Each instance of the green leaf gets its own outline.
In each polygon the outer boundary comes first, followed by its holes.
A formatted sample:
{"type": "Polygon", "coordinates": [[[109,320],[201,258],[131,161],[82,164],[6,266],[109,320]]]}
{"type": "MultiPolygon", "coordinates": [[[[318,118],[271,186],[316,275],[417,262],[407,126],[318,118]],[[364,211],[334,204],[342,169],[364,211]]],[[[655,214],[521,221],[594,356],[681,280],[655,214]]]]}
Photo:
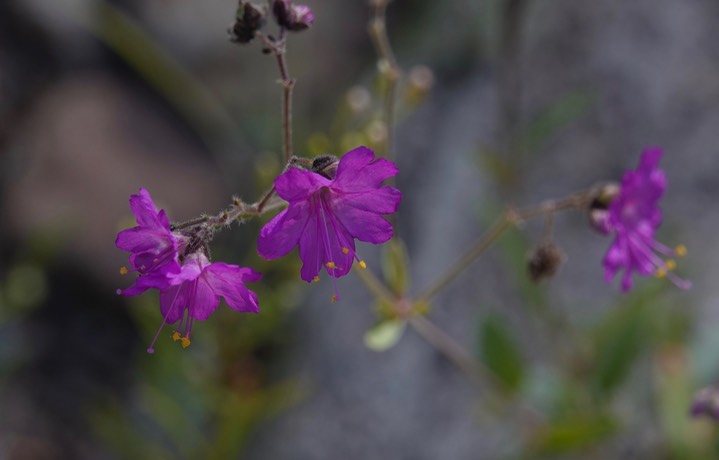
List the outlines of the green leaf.
{"type": "Polygon", "coordinates": [[[406,247],[402,240],[396,237],[384,246],[382,257],[382,267],[384,275],[388,285],[396,295],[400,296],[405,294],[409,286],[409,276],[408,272],[409,262],[406,247]]]}
{"type": "Polygon", "coordinates": [[[556,454],[585,449],[613,435],[618,430],[618,425],[613,419],[603,415],[584,416],[557,421],[542,429],[535,432],[529,443],[534,454],[544,455],[549,454],[556,454]]]}
{"type": "Polygon", "coordinates": [[[406,327],[406,322],[402,320],[392,320],[379,323],[374,326],[365,333],[364,338],[365,346],[374,351],[380,352],[388,350],[398,343],[406,327]]]}
{"type": "Polygon", "coordinates": [[[609,397],[625,380],[641,352],[653,339],[653,330],[655,307],[653,299],[655,295],[645,292],[629,298],[627,303],[619,306],[610,312],[594,332],[592,337],[593,343],[594,361],[592,365],[591,388],[594,394],[601,397],[609,397]]]}
{"type": "Polygon", "coordinates": [[[523,359],[512,337],[503,322],[498,317],[490,316],[484,319],[480,327],[480,355],[485,365],[493,371],[506,390],[513,392],[517,390],[523,382],[525,371],[523,359]]]}

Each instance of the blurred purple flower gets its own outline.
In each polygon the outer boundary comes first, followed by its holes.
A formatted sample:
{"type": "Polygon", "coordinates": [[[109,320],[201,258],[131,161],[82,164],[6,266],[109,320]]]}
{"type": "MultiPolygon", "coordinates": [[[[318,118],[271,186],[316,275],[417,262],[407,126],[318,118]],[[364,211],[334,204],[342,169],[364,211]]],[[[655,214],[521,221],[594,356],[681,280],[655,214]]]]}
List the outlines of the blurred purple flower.
{"type": "Polygon", "coordinates": [[[278,25],[288,30],[296,32],[302,31],[310,27],[314,21],[314,16],[309,6],[302,4],[294,5],[292,0],[274,0],[272,7],[273,14],[278,25]]]}
{"type": "Polygon", "coordinates": [[[719,421],[719,389],[715,386],[710,386],[701,389],[695,393],[690,410],[691,417],[707,416],[715,421],[719,421]]]}
{"type": "MultiPolygon", "coordinates": [[[[120,292],[125,295],[137,295],[150,288],[156,288],[160,289],[170,284],[169,279],[180,272],[180,266],[178,262],[178,256],[187,243],[187,237],[171,231],[169,222],[164,210],[158,211],[148,191],[142,188],[137,195],[131,195],[129,203],[138,225],[118,233],[115,243],[118,248],[130,252],[130,264],[140,275],[132,285],[126,289],[120,292]]],[[[121,274],[129,273],[126,267],[122,267],[121,274]]]]}
{"type": "Polygon", "coordinates": [[[683,246],[672,249],[660,243],[654,239],[655,232],[661,223],[662,217],[658,202],[667,186],[664,172],[658,167],[663,151],[657,147],[643,150],[639,165],[636,170],[627,171],[623,178],[618,195],[610,204],[608,210],[607,231],[615,233],[615,238],[603,261],[606,282],[611,282],[617,272],[624,269],[621,287],[625,292],[631,289],[633,284],[632,275],[634,271],[643,276],[652,275],[667,277],[678,287],[685,289],[690,287],[691,283],[678,277],[671,272],[677,264],[673,259],[663,259],[660,255],[668,257],[683,256],[687,249],[683,246]]]}
{"type": "Polygon", "coordinates": [[[396,175],[398,170],[395,164],[384,159],[376,159],[372,150],[366,147],[359,147],[347,153],[340,159],[334,178],[330,179],[318,173],[294,168],[289,169],[275,180],[277,194],[288,202],[289,206],[263,227],[258,240],[258,253],[267,260],[284,256],[297,246],[303,263],[301,274],[302,279],[309,282],[318,280],[317,276],[323,266],[331,277],[338,278],[348,273],[355,259],[364,267],[364,263],[356,257],[354,239],[375,244],[383,243],[391,239],[393,232],[391,224],[380,215],[395,213],[401,200],[401,192],[395,188],[381,185],[385,180],[396,175]]]}
{"type": "Polygon", "coordinates": [[[153,353],[153,346],[165,324],[171,324],[181,321],[177,329],[182,329],[182,333],[175,331],[172,340],[181,340],[182,346],[187,347],[190,343],[190,336],[194,320],[206,320],[216,309],[222,296],[231,308],[240,312],[259,313],[258,300],[256,294],[245,287],[245,283],[259,281],[262,275],[251,269],[219,262],[211,263],[202,251],[188,255],[184,260],[179,274],[172,280],[179,283],[160,290],[160,308],[163,315],[163,321],[147,351],[153,353]]]}

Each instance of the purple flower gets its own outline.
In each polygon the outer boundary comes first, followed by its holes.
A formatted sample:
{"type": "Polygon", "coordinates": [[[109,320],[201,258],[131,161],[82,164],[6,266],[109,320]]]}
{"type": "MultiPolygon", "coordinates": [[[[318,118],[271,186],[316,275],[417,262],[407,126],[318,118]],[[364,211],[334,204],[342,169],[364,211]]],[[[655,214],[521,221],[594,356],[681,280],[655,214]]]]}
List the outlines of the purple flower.
{"type": "Polygon", "coordinates": [[[690,415],[693,417],[707,416],[715,421],[719,421],[719,388],[716,386],[710,386],[701,389],[695,393],[690,409],[690,415]]]}
{"type": "Polygon", "coordinates": [[[296,32],[302,31],[310,27],[314,21],[314,15],[310,8],[306,5],[301,4],[297,5],[293,5],[293,0],[273,0],[272,9],[277,24],[288,30],[296,32]]]}
{"type": "Polygon", "coordinates": [[[606,230],[615,234],[615,238],[603,261],[606,282],[611,282],[617,272],[624,269],[621,287],[625,292],[631,289],[633,282],[632,277],[633,271],[643,276],[652,275],[667,277],[680,288],[689,288],[691,284],[687,281],[679,278],[671,272],[677,263],[671,258],[665,260],[662,255],[667,257],[682,256],[686,253],[686,248],[682,246],[672,249],[660,243],[654,239],[655,232],[661,223],[662,218],[658,203],[666,187],[665,173],[658,167],[662,154],[661,148],[650,148],[643,151],[638,168],[625,173],[617,197],[609,204],[606,230]]]}
{"type": "Polygon", "coordinates": [[[147,351],[153,353],[153,347],[164,325],[180,322],[177,329],[182,329],[182,333],[174,331],[173,340],[180,340],[183,347],[189,346],[191,333],[194,320],[206,320],[216,309],[222,296],[231,308],[240,312],[259,313],[258,300],[256,294],[245,287],[245,283],[258,281],[262,275],[251,269],[224,263],[211,263],[202,251],[190,254],[184,259],[180,274],[173,279],[180,283],[160,289],[160,306],[163,317],[163,321],[147,351]]]}
{"type": "Polygon", "coordinates": [[[333,180],[317,173],[291,167],[274,181],[277,194],[289,203],[288,207],[263,227],[258,240],[258,253],[267,260],[284,256],[297,246],[303,263],[300,275],[306,282],[316,281],[322,266],[333,279],[347,275],[355,259],[364,265],[355,254],[355,239],[375,244],[383,243],[391,239],[393,232],[391,224],[381,216],[396,212],[401,199],[401,191],[382,184],[385,180],[396,175],[398,170],[395,164],[383,159],[376,159],[372,150],[366,147],[358,147],[344,155],[340,160],[333,180]]]}
{"type": "MultiPolygon", "coordinates": [[[[180,266],[178,262],[179,253],[183,250],[187,243],[187,237],[171,231],[169,222],[164,210],[158,211],[148,191],[142,188],[137,195],[131,195],[129,203],[138,225],[118,233],[115,243],[118,248],[130,252],[130,264],[140,275],[132,285],[121,292],[125,295],[137,295],[150,288],[161,288],[168,285],[170,277],[180,272],[180,266]]],[[[121,273],[126,274],[128,269],[122,266],[121,273]]]]}

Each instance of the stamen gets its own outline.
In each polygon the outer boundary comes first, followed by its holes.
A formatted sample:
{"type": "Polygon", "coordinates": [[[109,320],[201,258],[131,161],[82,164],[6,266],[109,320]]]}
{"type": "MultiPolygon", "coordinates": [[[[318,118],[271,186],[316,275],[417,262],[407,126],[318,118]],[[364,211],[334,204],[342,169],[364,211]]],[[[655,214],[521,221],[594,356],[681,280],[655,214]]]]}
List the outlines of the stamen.
{"type": "Polygon", "coordinates": [[[681,245],[676,246],[675,250],[675,254],[679,257],[684,257],[687,253],[687,249],[685,245],[679,244],[681,245]]]}
{"type": "Polygon", "coordinates": [[[326,263],[326,267],[330,269],[335,269],[336,267],[335,263],[331,261],[326,263]]]}
{"type": "Polygon", "coordinates": [[[144,265],[142,265],[139,269],[140,271],[144,271],[146,270],[146,266],[144,265]]]}
{"type": "Polygon", "coordinates": [[[191,343],[189,336],[186,336],[181,338],[181,344],[183,348],[187,348],[191,343]]]}
{"type": "Polygon", "coordinates": [[[362,260],[359,260],[358,266],[359,264],[360,269],[366,269],[367,267],[366,263],[362,260]]]}
{"type": "Polygon", "coordinates": [[[332,303],[336,303],[338,300],[338,296],[337,294],[333,294],[331,297],[331,301],[332,303]]]}
{"type": "Polygon", "coordinates": [[[128,271],[127,267],[123,266],[122,266],[119,271],[121,275],[127,275],[128,271]]]}
{"type": "Polygon", "coordinates": [[[151,343],[147,350],[147,352],[151,354],[154,353],[154,344],[158,338],[160,333],[167,321],[169,315],[175,305],[175,302],[179,294],[180,290],[181,289],[177,289],[174,297],[164,317],[162,322],[151,343]]]}
{"type": "Polygon", "coordinates": [[[312,282],[316,282],[315,283],[320,281],[320,280],[319,276],[315,276],[312,281],[312,282]]]}
{"type": "Polygon", "coordinates": [[[665,278],[667,275],[667,270],[664,268],[658,268],[656,271],[656,277],[662,279],[660,278],[665,278]]]}
{"type": "Polygon", "coordinates": [[[343,247],[342,250],[343,254],[348,254],[350,252],[349,248],[345,247],[343,247]]]}
{"type": "Polygon", "coordinates": [[[175,342],[181,339],[181,335],[178,331],[174,331],[173,335],[172,336],[172,340],[175,342]]]}
{"type": "Polygon", "coordinates": [[[670,259],[665,262],[666,269],[669,271],[675,270],[677,265],[675,260],[671,259],[670,259]]]}

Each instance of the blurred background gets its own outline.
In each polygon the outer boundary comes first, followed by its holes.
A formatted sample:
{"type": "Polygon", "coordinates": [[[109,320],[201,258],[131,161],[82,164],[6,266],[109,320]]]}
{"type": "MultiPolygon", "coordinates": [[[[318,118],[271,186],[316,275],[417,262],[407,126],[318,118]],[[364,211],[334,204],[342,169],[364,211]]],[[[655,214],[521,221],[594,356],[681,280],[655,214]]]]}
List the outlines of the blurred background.
{"type": "MultiPolygon", "coordinates": [[[[640,279],[629,296],[604,283],[601,260],[611,240],[591,232],[581,212],[556,217],[554,235],[567,260],[551,283],[532,285],[526,271],[526,254],[542,237],[542,222],[531,222],[510,233],[435,299],[429,318],[490,368],[497,378],[493,384],[473,382],[409,327],[395,345],[380,353],[365,346],[365,334],[377,321],[376,304],[355,276],[338,280],[342,302],[330,304],[331,283],[307,285],[299,280],[296,253],[269,264],[257,255],[254,242],[264,218],[219,234],[212,246],[214,259],[256,268],[266,276],[252,287],[260,297],[261,315],[239,315],[224,306],[194,329],[192,346],[184,351],[164,333],[150,356],[145,351],[161,320],[156,294],[127,299],[114,293],[131,282],[118,274],[128,255],[113,246],[117,231],[135,225],[126,200],[144,186],[176,222],[219,211],[236,195],[254,202],[281,170],[281,92],[274,57],[263,55],[257,43],[239,48],[226,39],[238,3],[230,0],[7,0],[0,3],[0,459],[338,459],[517,459],[521,458],[634,459],[713,459],[719,456],[718,432],[710,420],[687,417],[693,392],[719,380],[719,288],[714,278],[719,266],[716,134],[719,130],[719,5],[715,0],[557,0],[393,1],[388,8],[388,32],[404,74],[398,93],[395,151],[403,202],[395,225],[407,249],[409,293],[418,293],[456,260],[508,205],[527,206],[622,177],[646,146],[662,146],[669,185],[659,239],[671,246],[684,242],[690,251],[678,270],[695,284],[687,293],[662,280],[640,279]]],[[[295,86],[295,149],[297,154],[342,153],[358,145],[382,146],[387,132],[381,118],[383,79],[377,77],[377,58],[366,30],[371,11],[365,1],[306,0],[317,18],[311,30],[288,37],[288,63],[295,86]]],[[[362,243],[358,251],[374,272],[392,277],[393,257],[362,243]]]]}

